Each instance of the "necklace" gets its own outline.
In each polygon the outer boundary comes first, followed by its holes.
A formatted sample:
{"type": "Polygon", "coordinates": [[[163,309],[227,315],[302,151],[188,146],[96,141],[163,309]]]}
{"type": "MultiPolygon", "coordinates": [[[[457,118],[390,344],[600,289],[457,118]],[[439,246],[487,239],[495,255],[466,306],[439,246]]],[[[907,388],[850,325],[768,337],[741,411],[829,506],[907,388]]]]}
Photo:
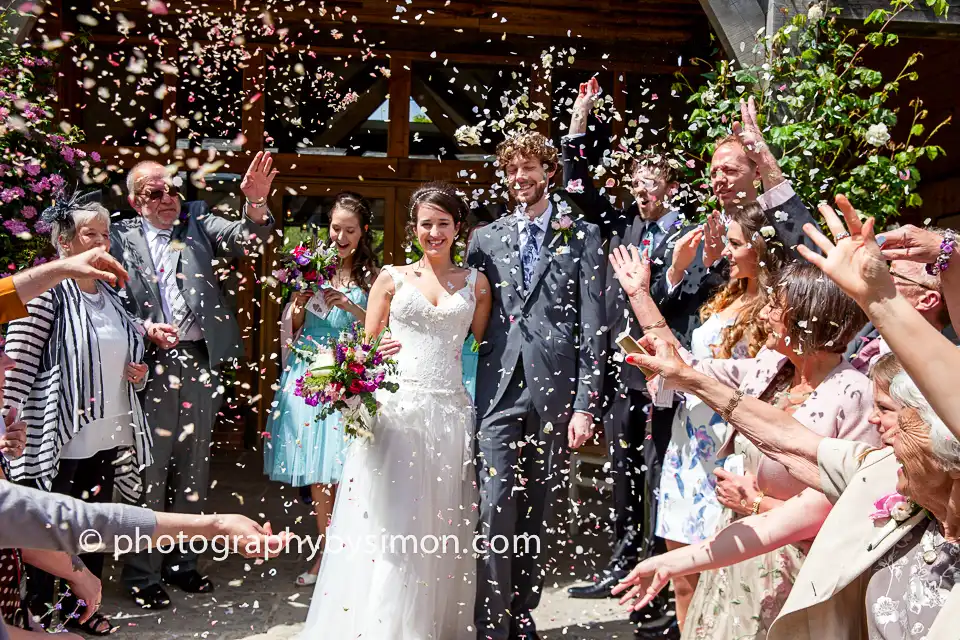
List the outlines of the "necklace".
{"type": "Polygon", "coordinates": [[[935,562],[938,556],[938,550],[944,544],[945,540],[934,524],[934,528],[925,530],[921,538],[920,544],[923,560],[926,564],[931,565],[935,562]]]}
{"type": "Polygon", "coordinates": [[[85,303],[92,308],[99,311],[105,310],[106,302],[106,297],[102,292],[98,291],[95,293],[82,292],[85,303]]]}

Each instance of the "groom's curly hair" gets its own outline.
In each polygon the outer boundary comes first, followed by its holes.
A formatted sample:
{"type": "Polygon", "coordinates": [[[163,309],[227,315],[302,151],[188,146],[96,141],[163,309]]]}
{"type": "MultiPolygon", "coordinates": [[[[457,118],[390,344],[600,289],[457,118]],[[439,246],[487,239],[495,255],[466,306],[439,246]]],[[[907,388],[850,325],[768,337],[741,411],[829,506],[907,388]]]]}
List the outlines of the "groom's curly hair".
{"type": "Polygon", "coordinates": [[[532,131],[522,133],[511,136],[500,142],[496,150],[498,166],[504,171],[509,162],[518,156],[534,157],[546,166],[548,171],[555,169],[559,166],[559,156],[557,150],[550,140],[542,134],[532,131]]]}

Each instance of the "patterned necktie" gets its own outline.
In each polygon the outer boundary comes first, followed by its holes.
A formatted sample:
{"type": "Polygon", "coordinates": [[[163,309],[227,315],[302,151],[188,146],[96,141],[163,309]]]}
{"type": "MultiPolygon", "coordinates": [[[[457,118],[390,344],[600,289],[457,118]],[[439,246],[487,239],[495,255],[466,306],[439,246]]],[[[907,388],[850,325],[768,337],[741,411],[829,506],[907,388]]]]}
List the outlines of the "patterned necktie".
{"type": "Polygon", "coordinates": [[[529,291],[534,269],[538,259],[540,247],[539,246],[539,237],[543,232],[540,226],[529,220],[526,222],[527,238],[521,252],[521,260],[523,271],[524,290],[529,291]]]}
{"type": "Polygon", "coordinates": [[[656,222],[647,222],[645,225],[641,234],[641,249],[646,251],[648,256],[652,254],[656,247],[656,237],[655,233],[658,228],[656,222]]]}
{"type": "Polygon", "coordinates": [[[172,292],[167,302],[170,308],[172,324],[179,328],[181,336],[195,323],[195,317],[187,304],[176,278],[179,252],[171,249],[171,231],[163,230],[158,233],[158,238],[164,241],[161,257],[160,275],[162,292],[172,292]]]}

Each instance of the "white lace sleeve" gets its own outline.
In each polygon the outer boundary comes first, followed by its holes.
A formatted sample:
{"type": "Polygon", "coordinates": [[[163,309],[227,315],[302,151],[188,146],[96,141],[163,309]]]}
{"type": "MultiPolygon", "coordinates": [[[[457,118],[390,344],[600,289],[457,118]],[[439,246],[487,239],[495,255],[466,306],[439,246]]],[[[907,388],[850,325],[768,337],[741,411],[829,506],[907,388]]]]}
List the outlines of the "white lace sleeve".
{"type": "Polygon", "coordinates": [[[478,270],[474,268],[470,268],[470,272],[467,278],[466,283],[465,289],[469,294],[470,300],[474,302],[476,301],[476,284],[477,280],[478,270]]]}

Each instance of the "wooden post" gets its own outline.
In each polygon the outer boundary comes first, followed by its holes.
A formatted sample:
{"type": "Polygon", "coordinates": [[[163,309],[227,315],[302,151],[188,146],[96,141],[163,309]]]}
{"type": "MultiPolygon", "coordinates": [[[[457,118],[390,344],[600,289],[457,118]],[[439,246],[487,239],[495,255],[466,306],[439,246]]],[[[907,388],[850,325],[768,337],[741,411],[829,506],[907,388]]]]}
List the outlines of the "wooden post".
{"type": "Polygon", "coordinates": [[[264,107],[265,101],[263,93],[265,84],[265,55],[262,49],[258,48],[251,56],[243,69],[243,97],[242,132],[244,139],[242,147],[244,151],[255,152],[264,150],[265,116],[264,107]]]}
{"type": "Polygon", "coordinates": [[[548,138],[552,138],[553,125],[552,118],[553,111],[552,106],[552,78],[538,62],[531,70],[530,85],[529,92],[530,96],[531,110],[535,110],[538,103],[542,105],[544,113],[548,116],[546,120],[541,120],[535,123],[534,129],[548,138]]]}
{"type": "Polygon", "coordinates": [[[626,93],[627,87],[625,79],[626,72],[614,72],[614,78],[612,96],[613,94],[614,107],[621,117],[621,120],[614,120],[612,124],[613,132],[618,139],[622,138],[626,130],[626,125],[628,118],[625,113],[627,104],[626,97],[626,93]]]}
{"type": "Polygon", "coordinates": [[[406,159],[409,155],[410,125],[409,127],[412,76],[411,69],[411,61],[406,57],[392,56],[390,67],[389,102],[388,157],[400,159],[406,159]]]}

